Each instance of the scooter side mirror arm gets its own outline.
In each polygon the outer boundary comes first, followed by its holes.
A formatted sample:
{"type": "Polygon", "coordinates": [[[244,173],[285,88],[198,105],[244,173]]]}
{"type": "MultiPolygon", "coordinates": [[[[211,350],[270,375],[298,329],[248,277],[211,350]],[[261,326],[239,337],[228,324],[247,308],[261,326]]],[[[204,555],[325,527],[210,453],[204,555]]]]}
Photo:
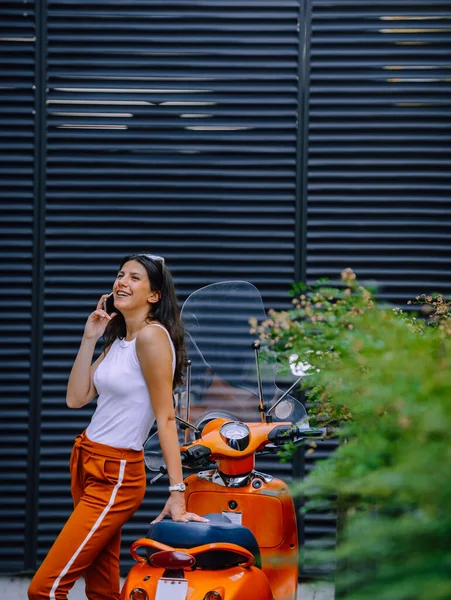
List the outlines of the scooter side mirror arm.
{"type": "Polygon", "coordinates": [[[160,472],[151,479],[149,480],[149,484],[151,485],[155,483],[167,474],[167,469],[165,466],[161,466],[160,468],[160,472]]]}
{"type": "Polygon", "coordinates": [[[200,434],[200,430],[198,428],[182,418],[178,416],[175,416],[175,420],[185,427],[183,428],[189,428],[195,432],[195,434],[200,434]]]}

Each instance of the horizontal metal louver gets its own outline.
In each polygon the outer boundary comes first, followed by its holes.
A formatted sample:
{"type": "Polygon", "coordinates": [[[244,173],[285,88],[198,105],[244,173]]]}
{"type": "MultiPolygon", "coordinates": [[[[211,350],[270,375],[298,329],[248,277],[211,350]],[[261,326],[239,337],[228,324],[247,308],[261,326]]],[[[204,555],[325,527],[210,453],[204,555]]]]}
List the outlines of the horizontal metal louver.
{"type": "MultiPolygon", "coordinates": [[[[42,418],[39,559],[43,557],[70,511],[68,460],[72,438],[87,425],[93,407],[74,412],[64,408],[66,382],[86,318],[101,293],[110,290],[120,258],[131,251],[146,251],[165,256],[173,273],[181,301],[197,287],[220,280],[243,279],[253,282],[262,292],[269,308],[284,305],[295,270],[296,178],[299,35],[299,1],[289,0],[235,1],[139,1],[132,3],[110,0],[97,1],[48,1],[48,44],[47,161],[44,371],[42,418]]],[[[127,549],[133,539],[144,534],[149,522],[161,508],[166,494],[166,482],[149,489],[144,504],[124,530],[122,564],[126,570],[131,564],[127,549]]]]}
{"type": "MultiPolygon", "coordinates": [[[[32,566],[36,540],[25,539],[25,529],[33,536],[35,465],[27,455],[40,431],[35,416],[42,416],[38,562],[42,559],[70,511],[68,460],[73,437],[88,424],[93,407],[71,412],[64,405],[66,382],[86,318],[100,294],[110,288],[121,256],[136,249],[164,255],[174,275],[181,301],[196,288],[218,280],[241,279],[253,282],[262,292],[267,308],[286,308],[289,284],[297,277],[302,252],[309,283],[324,275],[336,280],[343,267],[353,267],[361,280],[380,283],[380,297],[398,304],[427,291],[451,292],[450,261],[450,40],[449,1],[289,0],[134,0],[47,0],[6,0],[0,4],[0,180],[4,274],[1,322],[4,359],[1,366],[0,434],[11,455],[2,459],[0,490],[2,531],[1,570],[9,572],[32,566]],[[44,362],[40,362],[40,291],[44,288],[44,362]],[[43,371],[42,409],[38,382],[43,371]],[[45,254],[45,273],[42,279],[40,258],[45,254]],[[45,253],[40,242],[45,227],[45,253]],[[304,201],[307,219],[301,223],[304,201]],[[42,101],[47,86],[47,105],[42,101]]],[[[309,547],[329,544],[334,536],[334,515],[319,512],[305,516],[305,574],[316,574],[308,554],[309,547]]],[[[166,483],[149,490],[143,507],[125,528],[123,566],[129,568],[128,546],[159,510],[166,495],[166,483]]],[[[296,468],[307,471],[333,451],[333,442],[323,442],[304,462],[297,457],[296,468]]],[[[289,479],[293,466],[263,459],[256,467],[289,479]]]]}
{"type": "Polygon", "coordinates": [[[2,451],[0,462],[0,562],[2,571],[16,571],[24,569],[24,556],[27,486],[28,442],[29,438],[30,376],[32,289],[34,162],[35,50],[34,3],[30,1],[24,4],[22,0],[10,0],[0,5],[0,198],[2,277],[0,307],[0,432],[2,451]]]}
{"type": "Polygon", "coordinates": [[[451,87],[450,70],[451,38],[450,1],[333,1],[313,0],[311,20],[308,153],[308,223],[307,274],[310,281],[326,276],[336,279],[343,267],[352,267],[361,280],[372,280],[379,284],[380,297],[395,303],[403,303],[419,294],[437,291],[449,294],[451,290],[451,123],[450,119],[451,87]]]}

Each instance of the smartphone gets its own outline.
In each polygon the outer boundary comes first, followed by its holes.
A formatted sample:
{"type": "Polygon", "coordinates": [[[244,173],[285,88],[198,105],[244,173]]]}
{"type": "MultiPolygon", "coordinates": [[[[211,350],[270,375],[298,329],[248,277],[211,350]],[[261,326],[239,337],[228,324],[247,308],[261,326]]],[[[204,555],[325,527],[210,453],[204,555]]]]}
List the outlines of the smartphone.
{"type": "Polygon", "coordinates": [[[114,301],[113,294],[111,291],[111,293],[108,297],[104,299],[103,306],[104,311],[110,314],[116,311],[114,304],[114,301]]]}

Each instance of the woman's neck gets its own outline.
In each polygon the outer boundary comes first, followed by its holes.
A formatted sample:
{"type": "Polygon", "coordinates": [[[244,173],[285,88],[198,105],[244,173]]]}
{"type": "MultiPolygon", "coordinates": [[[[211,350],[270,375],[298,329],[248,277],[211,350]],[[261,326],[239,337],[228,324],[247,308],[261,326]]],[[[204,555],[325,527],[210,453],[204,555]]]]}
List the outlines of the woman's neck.
{"type": "Polygon", "coordinates": [[[148,323],[149,321],[147,312],[141,312],[143,313],[136,314],[124,315],[125,322],[126,326],[126,334],[125,341],[132,341],[148,323]]]}

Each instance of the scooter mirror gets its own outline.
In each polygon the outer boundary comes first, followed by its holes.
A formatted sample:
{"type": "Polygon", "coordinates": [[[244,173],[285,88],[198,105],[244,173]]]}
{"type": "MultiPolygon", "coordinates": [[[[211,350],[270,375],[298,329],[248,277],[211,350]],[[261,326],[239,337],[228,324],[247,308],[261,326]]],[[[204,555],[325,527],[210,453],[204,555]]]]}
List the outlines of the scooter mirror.
{"type": "Polygon", "coordinates": [[[274,410],[274,414],[277,419],[282,421],[289,420],[292,415],[294,408],[292,403],[286,400],[284,400],[276,406],[274,410]]]}
{"type": "Polygon", "coordinates": [[[287,420],[301,429],[308,428],[308,419],[305,412],[304,405],[291,396],[289,395],[280,401],[275,403],[273,409],[272,407],[269,411],[275,422],[280,421],[286,422],[287,420]]]}
{"type": "Polygon", "coordinates": [[[151,471],[156,472],[160,472],[161,467],[165,467],[165,464],[161,457],[158,453],[153,453],[147,452],[144,457],[147,468],[151,471]]]}
{"type": "MultiPolygon", "coordinates": [[[[144,445],[144,458],[146,466],[150,471],[161,472],[161,468],[165,469],[166,467],[158,435],[158,431],[154,431],[156,432],[148,438],[144,445]]],[[[180,446],[183,446],[185,442],[185,435],[183,430],[179,429],[177,432],[180,446]]]]}
{"type": "Polygon", "coordinates": [[[149,437],[144,446],[144,457],[145,463],[148,469],[152,471],[160,472],[160,468],[165,466],[157,431],[151,436],[149,437]]]}

